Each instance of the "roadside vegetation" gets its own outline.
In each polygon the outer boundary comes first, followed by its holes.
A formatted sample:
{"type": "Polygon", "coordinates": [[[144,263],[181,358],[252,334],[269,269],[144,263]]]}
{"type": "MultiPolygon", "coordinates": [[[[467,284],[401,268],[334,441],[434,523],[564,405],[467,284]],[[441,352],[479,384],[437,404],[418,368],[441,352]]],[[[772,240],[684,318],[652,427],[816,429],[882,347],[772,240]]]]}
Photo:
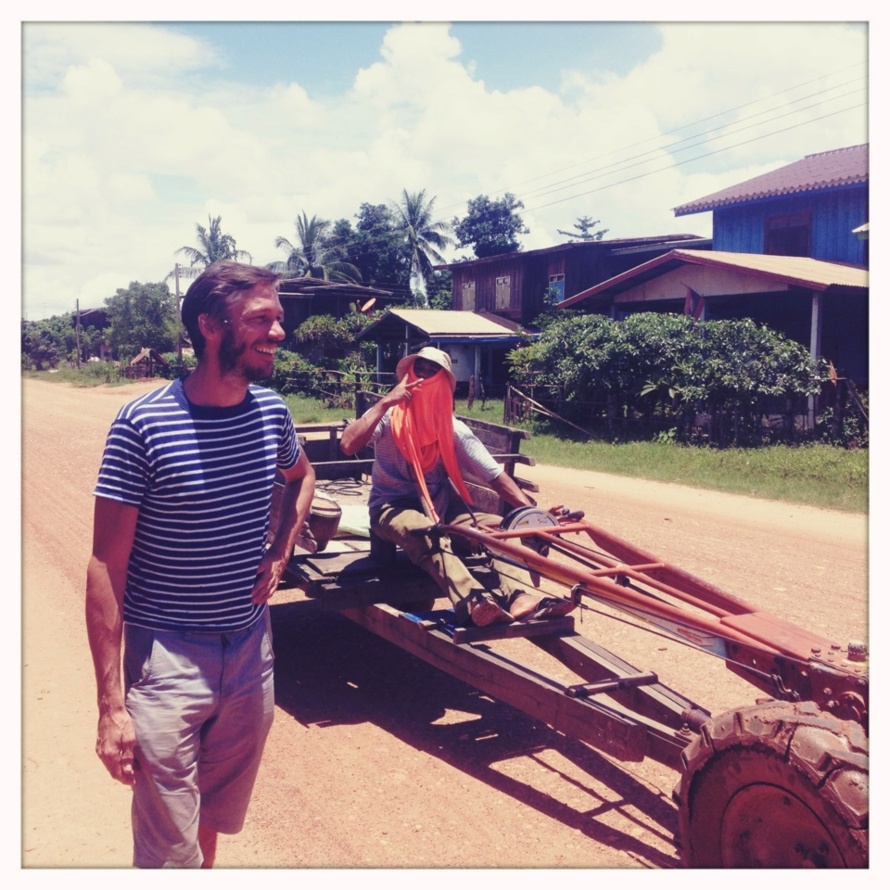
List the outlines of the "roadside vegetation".
{"type": "MultiPolygon", "coordinates": [[[[618,442],[592,441],[550,425],[537,422],[516,425],[533,429],[532,438],[525,443],[522,450],[541,464],[581,469],[842,511],[863,513],[868,511],[868,449],[850,449],[815,442],[798,446],[776,445],[758,448],[711,448],[652,441],[618,442]]],[[[120,385],[133,382],[121,376],[111,363],[94,363],[79,370],[66,368],[53,372],[26,372],[26,376],[76,386],[120,385]]],[[[352,408],[325,405],[322,400],[290,392],[284,395],[296,423],[336,423],[354,417],[352,408]]],[[[495,400],[467,407],[466,402],[457,404],[456,413],[495,423],[503,422],[503,401],[495,400]]]]}
{"type": "MultiPolygon", "coordinates": [[[[840,386],[835,370],[812,360],[803,346],[746,318],[698,322],[694,316],[640,312],[624,320],[553,310],[534,322],[539,334],[508,354],[507,369],[517,397],[458,403],[456,412],[527,429],[534,435],[523,450],[538,462],[856,512],[868,509],[868,395],[840,386]],[[812,398],[822,406],[815,428],[798,423],[812,398]]],[[[353,220],[330,220],[302,211],[295,221],[295,237],[279,236],[274,243],[284,258],[271,264],[286,278],[302,276],[383,286],[407,306],[451,308],[451,274],[436,269],[443,247],[452,242],[482,258],[521,249],[522,203],[510,194],[495,202],[483,194],[467,203],[467,214],[446,226],[435,222],[434,196],[403,190],[397,202],[361,205],[353,220]]],[[[178,249],[191,263],[188,269],[177,268],[162,282],[133,282],[106,298],[101,330],[96,312],[61,315],[39,321],[22,321],[22,374],[82,386],[125,384],[144,371],[173,379],[195,364],[179,325],[179,276],[191,277],[218,259],[249,259],[217,218],[208,217],[208,227],[196,224],[196,245],[178,249]]],[[[313,315],[292,331],[278,355],[271,386],[284,395],[298,424],[340,421],[354,416],[354,390],[370,387],[378,358],[374,344],[361,342],[356,335],[382,314],[369,300],[340,316],[313,315]]],[[[571,231],[559,231],[577,240],[599,240],[608,229],[595,229],[600,221],[582,216],[571,231]]],[[[400,343],[383,344],[382,367],[394,367],[400,343]]]]}

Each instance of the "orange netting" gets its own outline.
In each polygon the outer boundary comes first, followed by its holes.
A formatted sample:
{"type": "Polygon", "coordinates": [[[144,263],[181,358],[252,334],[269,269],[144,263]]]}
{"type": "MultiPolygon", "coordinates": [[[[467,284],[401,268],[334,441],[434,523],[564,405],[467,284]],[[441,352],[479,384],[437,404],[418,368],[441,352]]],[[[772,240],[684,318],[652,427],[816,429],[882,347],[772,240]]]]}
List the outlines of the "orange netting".
{"type": "MultiPolygon", "coordinates": [[[[411,401],[399,403],[391,411],[391,425],[395,444],[413,469],[424,502],[434,522],[439,521],[426,485],[424,474],[434,468],[440,458],[443,462],[446,472],[465,501],[469,503],[471,498],[460,471],[454,446],[453,429],[453,395],[448,378],[443,372],[423,381],[413,388],[411,401]]],[[[413,383],[419,379],[412,368],[408,374],[408,382],[413,383]]]]}

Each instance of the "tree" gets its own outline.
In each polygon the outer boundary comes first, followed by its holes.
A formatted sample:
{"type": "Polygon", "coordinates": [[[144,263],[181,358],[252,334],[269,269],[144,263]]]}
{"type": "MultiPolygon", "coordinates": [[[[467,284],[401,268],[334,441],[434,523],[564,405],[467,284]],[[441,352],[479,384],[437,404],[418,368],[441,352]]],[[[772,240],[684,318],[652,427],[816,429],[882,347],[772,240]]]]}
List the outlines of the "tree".
{"type": "Polygon", "coordinates": [[[411,272],[411,253],[392,209],[384,204],[363,203],[355,217],[357,221],[354,231],[346,219],[337,224],[344,234],[343,241],[347,246],[349,259],[360,269],[365,282],[405,296],[410,296],[411,272]]]}
{"type": "Polygon", "coordinates": [[[570,240],[591,241],[600,241],[609,230],[603,229],[596,231],[591,231],[594,227],[600,223],[600,220],[593,220],[588,216],[578,217],[574,226],[575,230],[574,232],[557,229],[558,233],[567,236],[570,240]]]}
{"type": "Polygon", "coordinates": [[[221,260],[239,260],[243,259],[250,263],[253,259],[248,252],[237,249],[235,239],[232,235],[223,233],[221,229],[221,215],[214,218],[208,217],[209,226],[205,229],[201,224],[196,224],[196,231],[198,247],[183,246],[175,252],[186,255],[192,267],[200,266],[205,268],[215,262],[221,260]]]}
{"type": "Polygon", "coordinates": [[[427,305],[427,288],[432,275],[434,262],[445,263],[445,258],[441,253],[453,240],[448,233],[450,228],[447,223],[433,220],[434,197],[427,200],[425,188],[415,194],[403,189],[401,199],[393,208],[397,228],[401,232],[410,254],[411,281],[416,287],[421,296],[423,303],[427,305]]]}
{"type": "Polygon", "coordinates": [[[77,337],[71,312],[36,322],[22,321],[21,337],[23,358],[27,360],[25,365],[40,370],[57,367],[60,363],[77,357],[77,337]]]}
{"type": "Polygon", "coordinates": [[[517,236],[530,232],[516,211],[523,209],[524,204],[508,191],[501,199],[493,200],[487,196],[480,195],[468,202],[466,216],[461,220],[454,218],[453,226],[460,247],[472,246],[478,259],[521,250],[521,245],[517,236]]]}
{"type": "Polygon", "coordinates": [[[762,416],[770,403],[802,400],[819,392],[823,376],[820,363],[811,359],[807,347],[747,318],[690,323],[687,317],[673,313],[635,313],[620,322],[603,315],[555,312],[538,320],[542,332],[535,341],[508,354],[511,376],[522,385],[531,380],[540,389],[550,388],[561,393],[561,415],[587,425],[596,411],[610,410],[612,418],[658,416],[676,429],[678,438],[690,439],[696,416],[705,413],[715,420],[729,418],[733,429],[718,436],[720,442],[759,443],[763,435],[762,416]]]}
{"type": "Polygon", "coordinates": [[[160,352],[172,351],[178,341],[180,326],[176,295],[171,293],[166,283],[141,283],[133,281],[127,289],[118,289],[115,295],[105,300],[109,325],[107,340],[116,358],[123,359],[134,357],[143,347],[152,348],[160,352]]]}
{"type": "Polygon", "coordinates": [[[310,220],[304,210],[295,222],[297,241],[293,243],[282,235],[275,239],[275,247],[282,249],[288,254],[284,262],[273,263],[269,266],[288,278],[311,277],[326,280],[359,283],[362,277],[359,269],[348,261],[345,247],[335,239],[331,231],[331,222],[314,215],[310,220]]]}

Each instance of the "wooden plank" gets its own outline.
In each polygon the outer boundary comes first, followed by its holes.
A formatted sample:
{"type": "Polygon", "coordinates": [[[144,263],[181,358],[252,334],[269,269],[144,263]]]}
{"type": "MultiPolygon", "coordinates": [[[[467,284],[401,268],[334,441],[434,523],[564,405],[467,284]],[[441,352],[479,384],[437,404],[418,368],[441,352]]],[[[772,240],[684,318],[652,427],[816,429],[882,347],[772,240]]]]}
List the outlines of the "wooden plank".
{"type": "Polygon", "coordinates": [[[456,415],[460,419],[469,424],[479,429],[489,430],[495,432],[507,432],[518,439],[530,439],[532,434],[523,429],[515,428],[500,424],[460,415],[456,415]]]}
{"type": "Polygon", "coordinates": [[[574,619],[570,616],[543,620],[530,620],[526,622],[516,622],[485,627],[468,626],[455,628],[453,634],[453,639],[456,644],[463,644],[489,640],[551,636],[574,632],[574,619]]]}
{"type": "Polygon", "coordinates": [[[521,463],[528,466],[535,466],[536,464],[535,459],[527,455],[516,453],[492,453],[492,457],[499,463],[521,463]]]}
{"type": "Polygon", "coordinates": [[[315,471],[317,480],[332,480],[344,478],[360,479],[363,475],[370,475],[373,467],[373,459],[358,459],[352,458],[340,460],[312,460],[311,455],[307,454],[315,471]]]}
{"type": "Polygon", "coordinates": [[[376,605],[365,609],[343,610],[346,617],[435,667],[524,712],[565,734],[589,743],[611,755],[628,761],[641,761],[647,752],[648,733],[632,714],[608,703],[581,698],[571,698],[565,693],[566,685],[536,670],[532,670],[487,647],[478,648],[474,645],[456,645],[445,631],[384,605],[376,605]]]}

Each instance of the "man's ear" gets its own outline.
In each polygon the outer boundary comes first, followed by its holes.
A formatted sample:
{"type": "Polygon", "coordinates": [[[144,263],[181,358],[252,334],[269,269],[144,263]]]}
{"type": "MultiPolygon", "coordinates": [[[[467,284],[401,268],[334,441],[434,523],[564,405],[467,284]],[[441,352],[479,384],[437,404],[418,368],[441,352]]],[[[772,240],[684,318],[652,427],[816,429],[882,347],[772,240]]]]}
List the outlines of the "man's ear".
{"type": "Polygon", "coordinates": [[[223,323],[208,313],[201,313],[198,317],[198,324],[201,334],[207,339],[215,339],[222,331],[223,323]]]}

